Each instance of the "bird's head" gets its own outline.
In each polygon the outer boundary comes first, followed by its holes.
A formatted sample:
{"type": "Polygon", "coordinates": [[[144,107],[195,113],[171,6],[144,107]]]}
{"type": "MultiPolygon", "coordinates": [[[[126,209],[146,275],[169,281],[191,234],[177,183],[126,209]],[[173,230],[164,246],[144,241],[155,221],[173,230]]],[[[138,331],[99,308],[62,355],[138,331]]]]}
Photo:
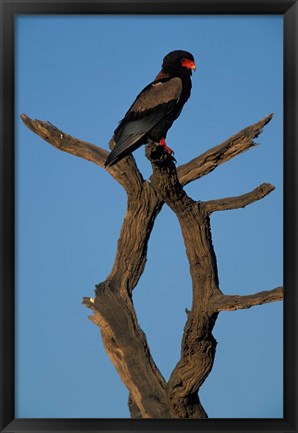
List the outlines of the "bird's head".
{"type": "Polygon", "coordinates": [[[186,51],[182,50],[176,50],[169,53],[164,57],[162,67],[162,71],[170,75],[178,76],[186,73],[190,75],[192,74],[192,71],[196,69],[196,66],[194,58],[192,54],[186,51]]]}

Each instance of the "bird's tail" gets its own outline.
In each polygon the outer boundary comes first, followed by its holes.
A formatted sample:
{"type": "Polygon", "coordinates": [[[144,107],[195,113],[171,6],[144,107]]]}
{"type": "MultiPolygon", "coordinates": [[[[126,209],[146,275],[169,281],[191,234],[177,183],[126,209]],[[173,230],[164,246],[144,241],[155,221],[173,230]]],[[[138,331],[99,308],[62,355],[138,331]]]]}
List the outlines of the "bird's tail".
{"type": "Polygon", "coordinates": [[[138,141],[144,134],[133,135],[135,137],[128,136],[124,139],[120,139],[116,144],[115,140],[113,136],[109,143],[109,146],[112,150],[109,155],[104,165],[106,167],[110,167],[121,160],[135,150],[139,146],[138,141]]]}

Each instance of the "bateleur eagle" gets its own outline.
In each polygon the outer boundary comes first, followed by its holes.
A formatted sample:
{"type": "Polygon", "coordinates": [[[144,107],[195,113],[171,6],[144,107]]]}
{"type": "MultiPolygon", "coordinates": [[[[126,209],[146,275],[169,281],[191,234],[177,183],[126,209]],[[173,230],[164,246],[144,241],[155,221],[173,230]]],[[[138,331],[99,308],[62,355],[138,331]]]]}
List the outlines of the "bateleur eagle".
{"type": "Polygon", "coordinates": [[[193,55],[186,51],[180,50],[176,50],[171,52],[164,57],[161,70],[154,80],[141,91],[123,118],[114,132],[113,140],[115,144],[105,163],[105,166],[111,166],[119,161],[142,145],[151,140],[158,143],[164,147],[165,151],[172,154],[172,150],[166,145],[165,140],[168,130],[180,114],[185,102],[189,99],[191,91],[191,78],[192,72],[196,67],[193,55]]]}

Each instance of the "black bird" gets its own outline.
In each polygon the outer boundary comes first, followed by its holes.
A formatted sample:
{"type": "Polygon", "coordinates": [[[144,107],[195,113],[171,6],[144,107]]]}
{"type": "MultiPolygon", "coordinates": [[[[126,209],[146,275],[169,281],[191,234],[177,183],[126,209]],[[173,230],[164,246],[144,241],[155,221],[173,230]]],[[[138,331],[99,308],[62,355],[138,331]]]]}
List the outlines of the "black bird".
{"type": "Polygon", "coordinates": [[[189,99],[191,91],[191,79],[192,71],[196,69],[194,58],[192,54],[186,51],[180,50],[176,50],[171,52],[164,57],[161,70],[154,80],[141,91],[114,132],[113,140],[115,144],[105,163],[105,166],[111,166],[119,161],[142,145],[151,140],[160,144],[170,154],[174,153],[166,144],[165,139],[168,130],[179,116],[186,101],[189,99]]]}

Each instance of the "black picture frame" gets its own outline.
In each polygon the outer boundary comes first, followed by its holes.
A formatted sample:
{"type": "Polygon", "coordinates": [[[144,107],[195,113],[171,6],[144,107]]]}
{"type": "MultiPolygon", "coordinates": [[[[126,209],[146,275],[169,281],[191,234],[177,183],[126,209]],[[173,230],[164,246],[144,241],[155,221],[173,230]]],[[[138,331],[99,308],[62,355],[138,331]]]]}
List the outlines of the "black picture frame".
{"type": "Polygon", "coordinates": [[[1,285],[0,320],[1,324],[0,345],[0,430],[4,432],[127,432],[167,432],[180,431],[185,433],[197,431],[214,433],[219,432],[297,432],[297,391],[297,330],[295,326],[297,314],[297,297],[295,293],[297,286],[297,180],[297,129],[298,111],[297,107],[298,95],[297,87],[298,7],[297,1],[277,0],[252,0],[248,1],[236,0],[218,0],[154,1],[150,0],[118,1],[111,0],[71,1],[36,0],[26,1],[0,0],[1,36],[1,158],[1,205],[0,209],[1,269],[1,285]],[[284,419],[218,419],[196,420],[156,420],[104,419],[15,419],[14,413],[15,399],[15,347],[14,332],[15,322],[14,305],[15,301],[14,288],[15,219],[14,170],[14,20],[15,14],[54,14],[231,14],[283,14],[284,20],[284,252],[285,320],[284,325],[284,419]]]}

